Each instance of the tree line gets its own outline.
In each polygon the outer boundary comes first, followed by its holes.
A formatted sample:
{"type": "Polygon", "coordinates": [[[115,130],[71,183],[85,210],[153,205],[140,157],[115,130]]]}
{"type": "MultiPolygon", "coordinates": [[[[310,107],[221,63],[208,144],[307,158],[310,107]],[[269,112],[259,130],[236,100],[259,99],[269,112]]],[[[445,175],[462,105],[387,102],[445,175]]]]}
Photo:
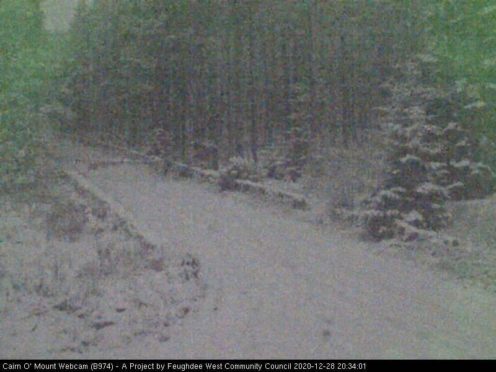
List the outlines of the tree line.
{"type": "Polygon", "coordinates": [[[248,150],[256,161],[259,147],[286,143],[293,129],[312,138],[326,138],[346,144],[360,143],[371,124],[371,109],[381,98],[380,86],[390,74],[391,68],[419,47],[422,36],[421,18],[417,2],[378,1],[256,0],[238,1],[234,0],[176,1],[95,0],[91,2],[80,1],[70,35],[70,44],[73,50],[65,101],[75,114],[74,126],[77,130],[109,133],[133,144],[146,140],[157,127],[171,133],[176,153],[186,158],[194,141],[209,141],[217,146],[225,157],[232,155],[241,147],[248,150]]]}
{"type": "Polygon", "coordinates": [[[494,166],[496,157],[496,128],[494,124],[495,80],[496,7],[491,0],[463,1],[441,0],[378,0],[372,1],[262,0],[80,0],[69,33],[48,32],[43,27],[42,0],[1,0],[0,6],[0,173],[2,186],[22,180],[36,157],[34,139],[43,123],[53,123],[53,118],[42,113],[48,103],[64,112],[61,122],[67,131],[115,137],[133,144],[148,142],[158,128],[170,135],[176,156],[188,159],[196,142],[211,142],[225,159],[244,148],[255,160],[261,147],[285,145],[295,134],[310,138],[314,145],[340,145],[353,146],[367,140],[368,130],[377,122],[373,108],[384,100],[383,82],[395,79],[395,67],[419,53],[430,68],[425,82],[447,91],[451,89],[470,97],[470,107],[458,107],[458,121],[480,140],[478,157],[494,166]]]}

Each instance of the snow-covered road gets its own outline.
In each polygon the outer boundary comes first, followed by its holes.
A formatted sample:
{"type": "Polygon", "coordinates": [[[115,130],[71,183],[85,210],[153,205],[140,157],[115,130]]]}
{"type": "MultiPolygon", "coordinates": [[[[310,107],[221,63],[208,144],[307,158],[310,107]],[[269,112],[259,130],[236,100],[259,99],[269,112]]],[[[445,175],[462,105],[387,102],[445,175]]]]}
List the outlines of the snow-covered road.
{"type": "Polygon", "coordinates": [[[195,182],[163,179],[140,165],[125,164],[91,171],[86,175],[90,181],[110,195],[139,221],[140,227],[147,230],[155,242],[163,244],[170,251],[191,253],[200,259],[203,278],[208,286],[206,299],[198,312],[188,315],[181,324],[174,327],[171,339],[166,344],[151,340],[145,344],[130,343],[126,350],[105,351],[92,357],[209,358],[454,358],[496,357],[496,298],[489,293],[448,281],[439,274],[400,259],[371,253],[366,243],[346,237],[338,231],[309,224],[292,212],[250,202],[243,195],[221,194],[195,182]]]}

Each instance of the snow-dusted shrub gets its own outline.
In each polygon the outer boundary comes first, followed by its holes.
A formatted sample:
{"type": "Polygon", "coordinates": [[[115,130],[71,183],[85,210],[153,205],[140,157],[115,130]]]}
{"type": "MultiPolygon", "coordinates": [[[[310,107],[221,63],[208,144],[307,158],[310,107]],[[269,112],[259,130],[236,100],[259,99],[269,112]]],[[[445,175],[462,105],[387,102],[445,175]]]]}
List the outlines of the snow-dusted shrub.
{"type": "Polygon", "coordinates": [[[451,218],[445,207],[445,201],[449,199],[455,200],[484,197],[492,192],[495,179],[494,174],[489,167],[474,161],[475,145],[470,136],[456,120],[457,116],[456,109],[462,107],[459,96],[440,92],[435,89],[423,86],[415,79],[407,76],[403,83],[398,83],[393,87],[388,119],[395,124],[389,126],[389,161],[385,181],[380,189],[368,199],[363,217],[364,224],[369,234],[377,239],[382,239],[395,236],[405,240],[414,240],[422,236],[430,236],[426,232],[439,230],[447,226],[451,218]]]}
{"type": "Polygon", "coordinates": [[[302,176],[302,171],[303,165],[296,165],[289,160],[284,158],[275,160],[269,164],[266,168],[266,177],[270,178],[295,182],[297,180],[302,176]]]}
{"type": "Polygon", "coordinates": [[[285,178],[286,172],[287,166],[288,168],[288,163],[282,158],[274,158],[269,160],[269,164],[266,167],[266,177],[281,180],[285,178]]]}
{"type": "Polygon", "coordinates": [[[396,210],[388,210],[370,209],[365,211],[362,215],[363,220],[367,231],[369,235],[375,239],[379,240],[392,238],[394,235],[395,223],[401,216],[400,211],[396,210]]]}
{"type": "Polygon", "coordinates": [[[433,230],[446,226],[449,219],[444,208],[444,202],[448,197],[448,191],[441,185],[435,182],[433,175],[444,169],[440,164],[443,160],[443,148],[440,142],[442,131],[437,127],[428,122],[424,104],[425,100],[431,92],[427,90],[416,90],[413,85],[408,88],[401,86],[397,89],[394,88],[389,118],[395,124],[389,126],[389,153],[385,180],[379,190],[366,203],[367,208],[363,215],[364,224],[368,233],[377,240],[396,237],[408,240],[414,240],[420,235],[419,231],[424,229],[433,230]]]}
{"type": "Polygon", "coordinates": [[[220,172],[219,185],[222,190],[231,190],[235,188],[235,180],[249,180],[257,183],[260,179],[257,169],[256,165],[253,161],[240,157],[231,157],[226,167],[222,168],[220,172]]]}

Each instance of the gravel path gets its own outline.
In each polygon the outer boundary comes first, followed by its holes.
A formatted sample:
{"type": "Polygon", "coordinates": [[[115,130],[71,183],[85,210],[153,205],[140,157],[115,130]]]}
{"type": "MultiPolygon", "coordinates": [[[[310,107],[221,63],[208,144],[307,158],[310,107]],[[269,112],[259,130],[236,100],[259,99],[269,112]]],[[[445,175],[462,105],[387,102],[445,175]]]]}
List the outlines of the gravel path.
{"type": "Polygon", "coordinates": [[[496,358],[496,298],[490,293],[451,282],[440,275],[399,259],[371,253],[366,244],[349,238],[330,228],[323,229],[305,222],[294,213],[247,201],[245,197],[234,194],[221,194],[203,185],[158,177],[141,165],[124,164],[95,170],[85,173],[89,180],[109,194],[127,210],[154,239],[172,252],[191,253],[200,259],[203,278],[208,285],[207,297],[200,310],[184,319],[180,326],[173,328],[169,343],[131,343],[128,348],[110,354],[105,350],[90,357],[221,358],[449,358],[496,358]]]}

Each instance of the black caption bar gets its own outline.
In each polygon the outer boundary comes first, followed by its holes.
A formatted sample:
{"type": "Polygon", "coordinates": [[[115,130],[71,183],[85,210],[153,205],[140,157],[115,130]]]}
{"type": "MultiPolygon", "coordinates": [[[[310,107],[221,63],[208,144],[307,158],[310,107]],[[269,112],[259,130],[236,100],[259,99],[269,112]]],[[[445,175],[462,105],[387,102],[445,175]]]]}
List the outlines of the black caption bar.
{"type": "Polygon", "coordinates": [[[423,368],[428,366],[438,368],[459,366],[492,368],[496,367],[496,360],[465,360],[461,361],[453,360],[336,360],[329,361],[317,360],[228,360],[200,360],[196,361],[180,360],[83,360],[2,360],[0,364],[0,371],[98,371],[153,372],[176,371],[180,372],[193,371],[304,371],[375,371],[394,370],[407,366],[423,368]]]}

